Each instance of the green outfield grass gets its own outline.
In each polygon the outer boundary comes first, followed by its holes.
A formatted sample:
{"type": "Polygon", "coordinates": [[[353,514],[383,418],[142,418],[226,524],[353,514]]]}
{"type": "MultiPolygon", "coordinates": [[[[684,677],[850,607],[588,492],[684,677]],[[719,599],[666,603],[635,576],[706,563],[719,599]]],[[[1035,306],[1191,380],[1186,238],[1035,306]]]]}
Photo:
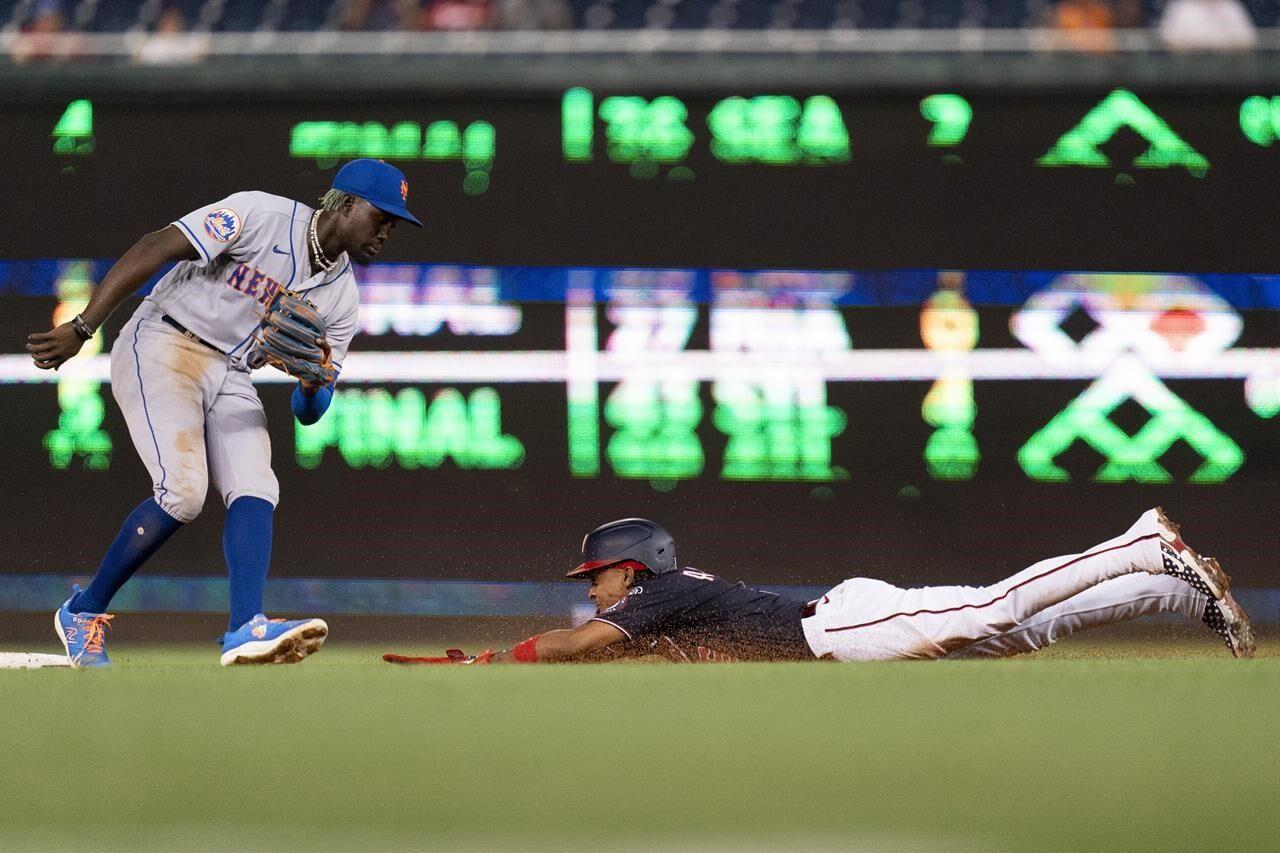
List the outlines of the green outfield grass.
{"type": "Polygon", "coordinates": [[[378,648],[334,644],[300,666],[221,670],[210,648],[119,646],[111,671],[0,672],[0,849],[375,849],[396,848],[549,849],[588,845],[602,849],[1167,850],[1274,849],[1280,830],[1280,656],[1234,662],[1210,642],[1072,642],[1039,655],[1010,661],[879,664],[606,665],[546,667],[396,668],[377,661],[378,648]]]}

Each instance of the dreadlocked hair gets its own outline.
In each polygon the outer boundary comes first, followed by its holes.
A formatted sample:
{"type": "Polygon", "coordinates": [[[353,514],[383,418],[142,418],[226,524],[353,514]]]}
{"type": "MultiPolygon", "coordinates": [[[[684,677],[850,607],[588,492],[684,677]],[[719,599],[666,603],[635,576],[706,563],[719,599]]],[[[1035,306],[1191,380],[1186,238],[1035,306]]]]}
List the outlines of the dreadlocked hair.
{"type": "Polygon", "coordinates": [[[349,194],[338,189],[329,189],[320,199],[321,205],[321,209],[325,211],[333,211],[340,210],[343,206],[347,198],[351,197],[349,194]]]}

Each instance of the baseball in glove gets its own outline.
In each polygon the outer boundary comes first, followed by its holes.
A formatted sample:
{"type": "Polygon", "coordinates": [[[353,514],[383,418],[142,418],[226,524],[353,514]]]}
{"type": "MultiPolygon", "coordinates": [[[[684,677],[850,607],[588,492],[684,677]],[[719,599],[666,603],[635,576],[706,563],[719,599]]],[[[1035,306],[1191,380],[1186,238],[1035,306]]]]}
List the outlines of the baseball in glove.
{"type": "Polygon", "coordinates": [[[334,381],[336,373],[332,365],[330,348],[325,337],[327,323],[314,305],[297,293],[282,289],[269,305],[255,336],[258,343],[249,366],[256,367],[268,364],[310,385],[323,386],[334,381]]]}

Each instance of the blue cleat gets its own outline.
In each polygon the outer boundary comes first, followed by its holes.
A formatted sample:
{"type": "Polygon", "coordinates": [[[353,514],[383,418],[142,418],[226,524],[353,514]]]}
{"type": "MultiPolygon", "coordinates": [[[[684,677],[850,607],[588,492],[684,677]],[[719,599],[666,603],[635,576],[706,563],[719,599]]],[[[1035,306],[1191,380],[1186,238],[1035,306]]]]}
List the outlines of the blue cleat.
{"type": "Polygon", "coordinates": [[[68,607],[82,588],[73,584],[72,595],[55,613],[55,627],[61,640],[72,668],[104,667],[111,664],[104,649],[106,631],[113,616],[105,613],[72,613],[68,607]]]}
{"type": "Polygon", "coordinates": [[[264,614],[259,614],[238,629],[223,636],[221,643],[223,650],[220,661],[223,666],[246,664],[296,663],[319,650],[327,636],[328,626],[322,619],[311,619],[287,621],[280,619],[268,619],[264,614]]]}

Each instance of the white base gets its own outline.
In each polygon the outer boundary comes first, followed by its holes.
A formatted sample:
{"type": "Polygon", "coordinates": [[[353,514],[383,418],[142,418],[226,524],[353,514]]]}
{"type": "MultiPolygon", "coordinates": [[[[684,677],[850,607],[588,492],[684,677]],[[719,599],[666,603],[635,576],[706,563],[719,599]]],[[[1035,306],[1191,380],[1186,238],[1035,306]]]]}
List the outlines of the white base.
{"type": "Polygon", "coordinates": [[[30,669],[48,667],[70,667],[70,661],[66,655],[19,652],[0,652],[0,669],[30,669]]]}

